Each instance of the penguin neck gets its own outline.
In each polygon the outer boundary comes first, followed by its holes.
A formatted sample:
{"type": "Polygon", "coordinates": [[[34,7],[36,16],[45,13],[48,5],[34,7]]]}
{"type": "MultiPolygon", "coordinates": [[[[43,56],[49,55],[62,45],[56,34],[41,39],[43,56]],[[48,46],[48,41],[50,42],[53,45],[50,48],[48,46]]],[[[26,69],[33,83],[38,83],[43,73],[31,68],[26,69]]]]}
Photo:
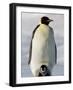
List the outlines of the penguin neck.
{"type": "Polygon", "coordinates": [[[49,25],[43,24],[41,22],[40,26],[41,25],[49,27],[49,25]]]}
{"type": "Polygon", "coordinates": [[[51,26],[44,24],[40,24],[42,26],[50,28],[49,27],[51,26]]]}
{"type": "Polygon", "coordinates": [[[44,24],[40,24],[40,29],[38,30],[42,32],[40,33],[44,33],[49,30],[49,26],[44,24]]]}

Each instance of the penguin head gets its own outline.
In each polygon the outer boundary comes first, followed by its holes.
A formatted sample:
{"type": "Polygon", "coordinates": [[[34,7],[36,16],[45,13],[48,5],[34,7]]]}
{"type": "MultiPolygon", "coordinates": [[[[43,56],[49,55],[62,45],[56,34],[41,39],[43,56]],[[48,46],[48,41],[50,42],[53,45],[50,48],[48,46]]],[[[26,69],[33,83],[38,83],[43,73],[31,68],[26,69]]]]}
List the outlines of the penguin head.
{"type": "Polygon", "coordinates": [[[44,15],[41,19],[41,23],[47,25],[52,21],[54,21],[45,16],[44,15]]]}
{"type": "Polygon", "coordinates": [[[40,68],[39,76],[50,76],[50,74],[47,66],[46,65],[42,65],[40,68]]]}

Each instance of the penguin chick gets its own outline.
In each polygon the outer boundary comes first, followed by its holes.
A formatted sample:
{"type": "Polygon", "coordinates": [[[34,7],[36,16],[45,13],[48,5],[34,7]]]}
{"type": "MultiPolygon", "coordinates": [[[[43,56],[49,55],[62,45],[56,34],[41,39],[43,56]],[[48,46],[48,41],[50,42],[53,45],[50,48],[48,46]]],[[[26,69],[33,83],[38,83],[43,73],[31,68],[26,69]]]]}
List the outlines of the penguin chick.
{"type": "Polygon", "coordinates": [[[47,66],[46,65],[42,65],[40,68],[40,72],[39,72],[38,76],[51,76],[51,72],[49,71],[47,66]]]}

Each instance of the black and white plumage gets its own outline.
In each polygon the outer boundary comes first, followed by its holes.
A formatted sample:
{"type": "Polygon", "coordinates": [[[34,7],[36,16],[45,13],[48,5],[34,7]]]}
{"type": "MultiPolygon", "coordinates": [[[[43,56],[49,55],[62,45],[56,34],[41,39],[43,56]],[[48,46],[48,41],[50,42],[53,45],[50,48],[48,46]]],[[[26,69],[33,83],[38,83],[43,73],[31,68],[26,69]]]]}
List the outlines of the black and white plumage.
{"type": "Polygon", "coordinates": [[[53,30],[49,25],[50,22],[54,20],[49,19],[49,18],[45,16],[41,18],[41,24],[37,25],[37,26],[34,30],[32,36],[32,38],[30,46],[29,59],[28,63],[30,66],[33,76],[50,76],[51,75],[51,71],[54,65],[56,64],[57,60],[57,50],[54,38],[54,34],[53,30]]]}

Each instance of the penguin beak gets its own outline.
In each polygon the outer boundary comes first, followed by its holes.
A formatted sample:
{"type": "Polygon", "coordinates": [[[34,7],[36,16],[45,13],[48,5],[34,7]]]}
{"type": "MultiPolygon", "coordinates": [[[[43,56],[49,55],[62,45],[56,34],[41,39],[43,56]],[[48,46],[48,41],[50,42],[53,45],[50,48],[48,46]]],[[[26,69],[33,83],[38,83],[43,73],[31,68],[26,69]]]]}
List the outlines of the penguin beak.
{"type": "Polygon", "coordinates": [[[48,22],[54,21],[50,19],[49,18],[48,22]]]}
{"type": "Polygon", "coordinates": [[[50,22],[52,21],[54,20],[50,20],[50,22]]]}

